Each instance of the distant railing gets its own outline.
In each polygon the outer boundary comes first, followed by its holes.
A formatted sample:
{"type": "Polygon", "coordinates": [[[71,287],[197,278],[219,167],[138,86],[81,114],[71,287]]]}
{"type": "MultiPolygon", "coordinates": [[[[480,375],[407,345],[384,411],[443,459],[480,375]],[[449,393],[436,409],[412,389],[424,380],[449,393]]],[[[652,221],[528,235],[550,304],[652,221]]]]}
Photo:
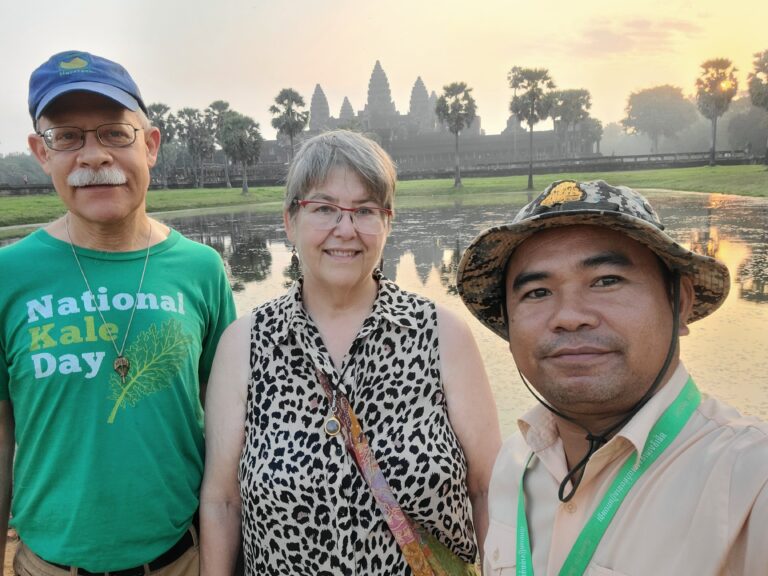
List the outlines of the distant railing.
{"type": "Polygon", "coordinates": [[[0,197],[5,196],[35,195],[40,194],[53,193],[54,189],[52,183],[44,184],[30,184],[12,185],[0,183],[0,197]]]}
{"type": "MultiPolygon", "coordinates": [[[[566,159],[533,160],[533,170],[534,174],[567,172],[605,172],[625,170],[638,170],[703,166],[708,165],[710,161],[710,152],[684,152],[676,153],[616,156],[595,156],[566,159]]],[[[462,176],[499,176],[528,174],[529,163],[526,159],[512,162],[477,163],[461,166],[462,176]]],[[[401,165],[397,175],[401,179],[412,179],[440,177],[449,177],[453,175],[453,166],[446,166],[438,170],[431,168],[416,169],[401,165]]],[[[755,163],[762,160],[742,151],[721,151],[716,153],[716,164],[721,165],[734,165],[755,163]]]]}

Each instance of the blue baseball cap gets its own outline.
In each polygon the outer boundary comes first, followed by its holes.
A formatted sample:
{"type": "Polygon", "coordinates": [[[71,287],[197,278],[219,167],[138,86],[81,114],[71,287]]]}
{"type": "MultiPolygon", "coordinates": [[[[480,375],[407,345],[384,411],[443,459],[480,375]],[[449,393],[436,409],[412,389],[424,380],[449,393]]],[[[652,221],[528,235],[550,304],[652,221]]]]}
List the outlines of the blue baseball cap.
{"type": "Polygon", "coordinates": [[[34,122],[41,116],[47,106],[63,94],[74,91],[85,91],[102,95],[133,111],[141,110],[147,112],[138,87],[125,68],[112,61],[86,52],[76,51],[69,51],[56,54],[36,69],[30,77],[28,102],[30,114],[34,122]]]}

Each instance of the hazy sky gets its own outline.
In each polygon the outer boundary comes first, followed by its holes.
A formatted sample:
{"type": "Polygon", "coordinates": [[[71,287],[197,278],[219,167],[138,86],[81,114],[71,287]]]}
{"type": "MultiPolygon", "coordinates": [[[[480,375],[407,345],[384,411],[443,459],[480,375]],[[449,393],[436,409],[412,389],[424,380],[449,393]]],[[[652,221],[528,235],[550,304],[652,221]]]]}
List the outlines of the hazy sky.
{"type": "Polygon", "coordinates": [[[334,117],[346,95],[357,112],[365,105],[368,81],[376,59],[380,60],[389,80],[395,105],[402,114],[408,111],[410,91],[418,75],[432,92],[453,81],[466,81],[473,89],[486,134],[499,133],[505,126],[511,94],[506,77],[511,66],[547,67],[559,88],[586,88],[592,93],[592,115],[607,123],[621,119],[629,93],[668,82],[691,94],[700,63],[712,57],[730,57],[738,67],[741,87],[746,89],[746,75],[752,68],[753,53],[768,49],[768,4],[763,0],[649,0],[633,3],[610,0],[582,1],[456,0],[138,0],[133,2],[109,0],[2,0],[0,7],[0,49],[5,61],[0,88],[0,153],[26,150],[26,137],[31,127],[26,103],[29,72],[55,52],[72,49],[89,51],[121,62],[135,78],[147,103],[164,102],[174,110],[187,106],[204,108],[215,99],[227,100],[233,108],[257,119],[266,138],[274,138],[267,109],[281,88],[293,87],[309,102],[316,83],[323,87],[334,117]]]}

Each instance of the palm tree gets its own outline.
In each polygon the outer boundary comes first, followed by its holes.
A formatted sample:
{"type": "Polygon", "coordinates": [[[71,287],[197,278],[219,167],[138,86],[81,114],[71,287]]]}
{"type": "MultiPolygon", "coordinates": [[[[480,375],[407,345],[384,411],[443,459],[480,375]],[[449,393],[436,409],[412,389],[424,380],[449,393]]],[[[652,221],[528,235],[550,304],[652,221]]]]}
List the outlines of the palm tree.
{"type": "Polygon", "coordinates": [[[227,188],[231,188],[229,169],[229,160],[228,155],[222,144],[222,127],[225,115],[229,110],[229,103],[222,100],[216,100],[209,105],[205,110],[205,114],[209,116],[214,129],[214,140],[222,149],[224,157],[225,180],[227,188]]]}
{"type": "Polygon", "coordinates": [[[702,70],[701,76],[696,80],[697,92],[696,96],[698,109],[705,117],[711,120],[712,126],[712,144],[710,152],[710,166],[715,166],[717,124],[717,118],[723,115],[728,108],[738,89],[738,81],[735,75],[737,70],[728,58],[717,58],[705,61],[701,66],[702,70]]]}
{"type": "Polygon", "coordinates": [[[195,168],[195,173],[198,187],[203,189],[205,184],[204,165],[204,160],[214,152],[213,128],[210,117],[203,114],[197,109],[191,108],[183,108],[177,112],[178,124],[178,133],[180,138],[186,146],[195,168]]]}
{"type": "Polygon", "coordinates": [[[293,161],[294,145],[294,140],[295,136],[302,132],[307,125],[309,120],[309,111],[303,111],[299,109],[306,107],[303,97],[297,92],[289,87],[281,90],[275,99],[277,105],[273,105],[269,108],[269,112],[275,116],[271,122],[272,126],[277,129],[279,134],[285,135],[289,138],[290,146],[289,159],[293,161]]]}
{"type": "Polygon", "coordinates": [[[460,132],[471,125],[476,116],[476,103],[471,94],[472,89],[467,87],[465,82],[455,82],[443,87],[443,93],[436,102],[435,112],[440,122],[446,125],[448,129],[455,137],[455,169],[454,188],[462,187],[460,172],[459,137],[460,132]]]}
{"type": "Polygon", "coordinates": [[[600,154],[600,144],[603,132],[603,127],[601,122],[595,118],[589,117],[579,123],[579,131],[582,143],[588,143],[591,147],[596,145],[595,153],[600,154]]]}
{"type": "Polygon", "coordinates": [[[257,163],[260,154],[262,139],[259,129],[259,124],[249,117],[228,109],[222,116],[221,141],[224,152],[235,161],[241,163],[242,173],[242,194],[248,194],[247,165],[257,163]]]}
{"type": "Polygon", "coordinates": [[[561,153],[563,157],[573,157],[573,133],[580,122],[588,118],[591,105],[591,96],[588,90],[582,89],[567,89],[552,92],[552,104],[550,115],[553,120],[555,134],[557,134],[560,141],[561,153]]]}
{"type": "MultiPolygon", "coordinates": [[[[751,101],[753,105],[768,111],[768,50],[755,54],[755,59],[753,63],[753,71],[748,76],[748,85],[751,101]]],[[[768,145],[767,143],[764,162],[768,166],[768,145]]]]}
{"type": "Polygon", "coordinates": [[[510,86],[514,91],[514,95],[510,103],[510,112],[529,126],[529,159],[528,190],[533,190],[533,126],[548,117],[552,103],[550,96],[551,91],[555,89],[555,84],[551,78],[547,69],[541,69],[513,67],[508,74],[508,79],[510,86]]]}

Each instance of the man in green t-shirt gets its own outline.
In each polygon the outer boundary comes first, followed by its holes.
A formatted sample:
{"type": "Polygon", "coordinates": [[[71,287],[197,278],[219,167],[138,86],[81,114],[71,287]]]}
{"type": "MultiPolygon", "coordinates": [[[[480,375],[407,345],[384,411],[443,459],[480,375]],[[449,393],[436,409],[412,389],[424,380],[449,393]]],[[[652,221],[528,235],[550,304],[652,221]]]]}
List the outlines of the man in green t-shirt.
{"type": "Polygon", "coordinates": [[[199,574],[198,545],[195,523],[203,465],[203,436],[201,395],[220,334],[235,317],[234,303],[220,256],[212,249],[191,241],[146,214],[146,195],[160,143],[160,131],[150,125],[139,89],[126,70],[115,62],[84,52],[57,53],[31,74],[28,105],[35,129],[28,143],[67,208],[65,215],[0,252],[4,280],[0,285],[0,559],[4,556],[8,517],[21,538],[13,564],[17,573],[39,575],[106,573],[122,576],[145,574],[199,574]]]}

